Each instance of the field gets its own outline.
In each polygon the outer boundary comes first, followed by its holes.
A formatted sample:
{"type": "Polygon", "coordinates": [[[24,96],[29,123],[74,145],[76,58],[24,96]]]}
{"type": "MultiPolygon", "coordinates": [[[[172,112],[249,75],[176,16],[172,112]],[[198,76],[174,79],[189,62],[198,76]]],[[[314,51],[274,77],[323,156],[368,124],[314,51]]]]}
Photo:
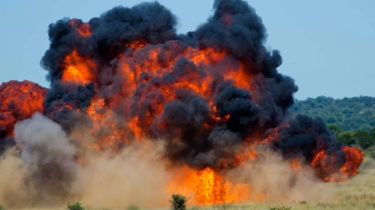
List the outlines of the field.
{"type": "MultiPolygon", "coordinates": [[[[332,189],[334,192],[334,199],[329,202],[321,202],[311,203],[305,202],[283,203],[253,203],[231,204],[223,204],[211,206],[192,206],[188,204],[187,210],[239,210],[243,209],[260,210],[289,210],[316,209],[339,210],[359,209],[363,210],[368,209],[375,209],[375,193],[374,189],[375,185],[375,162],[373,158],[366,157],[361,165],[359,174],[347,182],[343,183],[327,183],[327,189],[332,189]]],[[[100,208],[94,208],[86,205],[86,210],[110,210],[112,209],[100,208]]],[[[170,210],[169,206],[164,208],[152,209],[153,210],[170,210]]],[[[53,210],[62,210],[67,208],[63,207],[61,208],[53,208],[53,210]]],[[[47,210],[45,209],[22,209],[25,210],[47,210]]],[[[129,210],[130,208],[123,207],[118,209],[129,210]]],[[[137,210],[132,208],[131,208],[131,210],[137,210]]]]}
{"type": "MultiPolygon", "coordinates": [[[[293,203],[259,203],[237,204],[226,204],[207,207],[190,207],[187,209],[196,210],[239,210],[243,209],[258,210],[293,210],[312,209],[343,210],[347,210],[358,209],[362,210],[369,209],[375,209],[375,161],[370,158],[365,158],[360,169],[359,174],[349,181],[344,183],[328,183],[330,189],[334,189],[334,193],[336,198],[333,202],[325,202],[309,203],[305,202],[293,203]]],[[[162,210],[166,210],[170,208],[159,209],[162,210]]]]}

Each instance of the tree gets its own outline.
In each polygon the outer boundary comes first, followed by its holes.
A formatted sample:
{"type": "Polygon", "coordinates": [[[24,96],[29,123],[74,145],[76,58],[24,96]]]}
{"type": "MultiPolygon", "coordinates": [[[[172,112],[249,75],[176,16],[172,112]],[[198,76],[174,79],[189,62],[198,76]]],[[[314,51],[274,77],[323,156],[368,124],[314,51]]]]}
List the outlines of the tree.
{"type": "Polygon", "coordinates": [[[309,98],[305,100],[299,100],[288,110],[294,115],[301,114],[305,114],[314,117],[319,117],[323,119],[327,124],[334,124],[338,126],[341,130],[346,131],[350,131],[361,130],[370,131],[375,125],[375,97],[358,97],[338,99],[329,98],[320,96],[314,99],[313,98],[309,98]]]}
{"type": "Polygon", "coordinates": [[[373,128],[370,130],[370,134],[373,136],[375,136],[375,128],[373,128]]]}
{"type": "Polygon", "coordinates": [[[337,140],[343,143],[348,145],[352,145],[356,143],[356,139],[354,137],[354,132],[352,131],[346,131],[339,133],[337,136],[337,140]]]}
{"type": "Polygon", "coordinates": [[[366,149],[372,146],[373,145],[375,145],[375,137],[368,132],[367,131],[359,130],[354,132],[354,137],[356,141],[359,145],[360,146],[364,149],[366,149]]]}
{"type": "Polygon", "coordinates": [[[327,126],[328,128],[331,132],[333,134],[336,136],[343,131],[337,126],[338,125],[332,124],[327,126]]]}
{"type": "Polygon", "coordinates": [[[186,204],[187,198],[181,195],[177,194],[173,194],[172,197],[172,199],[170,201],[171,205],[171,209],[174,210],[186,210],[186,204]]]}

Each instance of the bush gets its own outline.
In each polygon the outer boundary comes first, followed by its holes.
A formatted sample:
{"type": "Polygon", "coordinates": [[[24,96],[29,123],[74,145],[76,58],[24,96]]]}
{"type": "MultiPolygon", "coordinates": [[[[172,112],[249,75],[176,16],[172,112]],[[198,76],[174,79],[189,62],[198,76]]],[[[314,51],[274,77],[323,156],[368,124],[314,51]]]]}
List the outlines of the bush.
{"type": "Polygon", "coordinates": [[[132,204],[130,205],[125,209],[128,210],[139,210],[141,209],[137,206],[132,204]]]}
{"type": "Polygon", "coordinates": [[[186,204],[187,198],[181,195],[177,194],[173,194],[172,196],[172,200],[170,200],[171,205],[171,209],[174,210],[186,210],[186,204]]]}
{"type": "Polygon", "coordinates": [[[359,130],[354,132],[354,137],[360,146],[364,149],[366,149],[374,145],[375,145],[375,137],[368,132],[366,131],[359,130]]]}
{"type": "Polygon", "coordinates": [[[337,135],[337,140],[343,143],[348,145],[352,145],[356,143],[356,140],[354,136],[355,132],[349,131],[344,131],[346,132],[342,132],[337,135]]]}
{"type": "Polygon", "coordinates": [[[82,203],[77,202],[76,203],[70,204],[70,202],[67,206],[67,209],[70,210],[84,210],[84,207],[80,204],[82,203]]]}
{"type": "Polygon", "coordinates": [[[327,126],[328,128],[331,132],[333,134],[336,136],[340,134],[342,131],[337,125],[333,124],[327,126]]]}
{"type": "Polygon", "coordinates": [[[0,206],[0,210],[5,210],[5,209],[1,204],[0,206]]]}

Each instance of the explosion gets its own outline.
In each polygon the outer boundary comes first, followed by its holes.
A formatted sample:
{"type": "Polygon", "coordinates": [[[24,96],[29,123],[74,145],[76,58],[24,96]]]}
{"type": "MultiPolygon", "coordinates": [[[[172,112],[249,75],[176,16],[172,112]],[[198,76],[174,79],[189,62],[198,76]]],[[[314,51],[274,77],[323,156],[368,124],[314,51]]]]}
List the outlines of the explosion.
{"type": "MultiPolygon", "coordinates": [[[[162,162],[170,176],[163,189],[169,193],[179,193],[191,196],[195,204],[204,205],[233,202],[260,201],[267,200],[268,192],[253,190],[252,175],[246,179],[232,178],[231,172],[246,167],[256,171],[270,154],[282,157],[279,161],[288,166],[292,178],[302,172],[311,171],[314,176],[323,181],[345,181],[356,174],[363,158],[361,151],[336,141],[322,120],[300,115],[288,121],[288,109],[294,102],[293,94],[299,89],[291,78],[276,71],[283,61],[278,50],[270,51],[264,46],[267,34],[262,22],[253,9],[244,0],[214,0],[214,14],[195,31],[184,34],[176,34],[176,18],[171,12],[157,2],[139,4],[131,8],[116,7],[86,22],[78,19],[62,19],[49,26],[50,47],[43,56],[41,64],[48,72],[48,78],[51,84],[48,90],[30,82],[8,82],[0,85],[0,148],[15,146],[20,150],[22,162],[30,167],[30,162],[34,161],[31,174],[27,178],[28,182],[49,193],[43,200],[64,201],[80,195],[72,190],[79,170],[89,166],[92,161],[86,153],[96,156],[110,154],[108,159],[117,159],[123,151],[142,145],[163,144],[162,155],[149,161],[162,162]],[[37,137],[24,134],[32,131],[46,134],[37,137]],[[17,120],[16,135],[12,131],[17,120]],[[31,116],[36,111],[44,115],[31,116]],[[52,124],[48,126],[38,126],[38,124],[52,124]],[[49,160],[39,160],[48,156],[49,160]]],[[[147,146],[135,153],[141,159],[153,147],[147,146]]],[[[293,187],[293,182],[284,181],[293,187]]]]}
{"type": "Polygon", "coordinates": [[[46,94],[47,90],[34,83],[27,81],[23,82],[11,81],[0,85],[0,153],[9,145],[15,142],[9,138],[13,135],[13,130],[15,125],[17,121],[26,119],[30,117],[34,112],[43,112],[44,108],[43,105],[43,101],[46,94]]]}

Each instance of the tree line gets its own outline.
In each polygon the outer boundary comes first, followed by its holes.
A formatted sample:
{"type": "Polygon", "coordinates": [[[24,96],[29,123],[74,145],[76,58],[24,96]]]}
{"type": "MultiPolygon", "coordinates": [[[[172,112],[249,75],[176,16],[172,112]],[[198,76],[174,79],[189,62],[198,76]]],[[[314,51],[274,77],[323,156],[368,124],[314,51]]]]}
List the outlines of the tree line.
{"type": "Polygon", "coordinates": [[[313,117],[320,117],[326,122],[329,128],[338,141],[342,142],[348,145],[359,147],[363,149],[371,156],[375,158],[375,98],[364,96],[349,98],[335,99],[329,97],[321,96],[316,98],[309,98],[305,100],[296,100],[294,105],[290,109],[292,115],[303,114],[313,117]]]}
{"type": "Polygon", "coordinates": [[[363,96],[350,98],[336,99],[330,97],[320,96],[316,98],[309,98],[305,100],[296,100],[294,104],[289,110],[294,114],[304,114],[313,117],[319,117],[323,119],[327,124],[334,124],[338,126],[341,130],[345,131],[349,131],[362,130],[369,131],[375,127],[375,97],[371,97],[363,96]]]}

